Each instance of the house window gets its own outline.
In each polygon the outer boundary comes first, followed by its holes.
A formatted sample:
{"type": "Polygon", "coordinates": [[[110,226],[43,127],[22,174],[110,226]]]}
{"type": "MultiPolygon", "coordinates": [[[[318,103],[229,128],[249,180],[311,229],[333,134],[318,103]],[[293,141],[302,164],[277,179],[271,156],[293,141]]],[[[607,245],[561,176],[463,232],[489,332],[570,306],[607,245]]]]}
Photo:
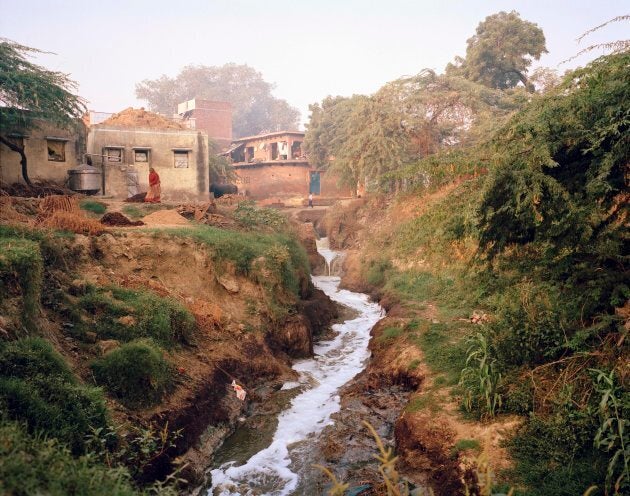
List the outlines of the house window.
{"type": "Polygon", "coordinates": [[[174,150],[174,168],[189,168],[189,155],[188,151],[184,151],[174,150]]]}
{"type": "Polygon", "coordinates": [[[123,148],[106,148],[104,153],[106,162],[111,163],[121,163],[123,156],[123,148]]]}
{"type": "Polygon", "coordinates": [[[65,141],[51,139],[47,139],[47,146],[48,160],[58,162],[66,162],[65,153],[65,141]]]}
{"type": "Polygon", "coordinates": [[[137,163],[148,163],[149,161],[149,156],[150,150],[148,149],[134,149],[134,162],[137,163]]]}

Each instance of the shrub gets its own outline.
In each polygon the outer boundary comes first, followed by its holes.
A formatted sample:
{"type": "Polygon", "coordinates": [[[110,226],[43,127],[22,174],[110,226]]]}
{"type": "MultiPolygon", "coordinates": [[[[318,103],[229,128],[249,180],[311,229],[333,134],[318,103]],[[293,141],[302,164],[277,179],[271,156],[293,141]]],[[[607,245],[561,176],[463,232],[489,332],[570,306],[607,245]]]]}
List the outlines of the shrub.
{"type": "Polygon", "coordinates": [[[367,268],[366,275],[366,282],[372,286],[382,286],[386,280],[386,276],[387,272],[392,268],[391,261],[384,259],[379,260],[374,260],[370,262],[367,268]]]}
{"type": "Polygon", "coordinates": [[[173,384],[173,376],[171,366],[163,357],[160,349],[148,340],[140,340],[125,344],[90,364],[97,383],[102,384],[112,396],[116,397],[124,404],[132,408],[148,406],[158,403],[173,384]]]}
{"type": "Polygon", "coordinates": [[[489,325],[491,343],[501,367],[507,369],[524,364],[535,365],[554,358],[558,355],[565,343],[565,330],[569,327],[560,304],[562,300],[555,287],[547,284],[535,285],[527,281],[515,287],[507,289],[499,301],[496,320],[489,325]]]}
{"type": "Polygon", "coordinates": [[[116,339],[125,342],[140,338],[151,338],[163,346],[170,347],[179,343],[191,345],[196,328],[196,323],[192,314],[179,303],[171,299],[161,297],[149,291],[127,289],[114,286],[108,287],[89,287],[87,293],[80,300],[80,305],[92,315],[95,321],[95,330],[99,337],[106,339],[116,339]],[[123,317],[131,317],[131,319],[120,319],[123,317]]]}
{"type": "Polygon", "coordinates": [[[276,210],[271,208],[256,208],[254,202],[250,201],[244,201],[239,203],[234,213],[234,217],[239,223],[245,227],[269,227],[275,230],[285,229],[288,225],[287,218],[276,210]]]}
{"type": "Polygon", "coordinates": [[[107,413],[102,393],[99,389],[79,384],[65,362],[52,348],[49,343],[39,338],[27,338],[0,346],[0,409],[11,419],[25,422],[31,432],[41,431],[66,443],[74,453],[83,453],[85,436],[95,427],[103,427],[107,425],[107,413]]]}
{"type": "Polygon", "coordinates": [[[14,237],[0,237],[0,293],[22,295],[22,307],[21,311],[23,320],[26,326],[31,326],[39,305],[43,274],[43,260],[39,244],[31,240],[14,237]]]}
{"type": "Polygon", "coordinates": [[[41,435],[29,435],[25,429],[17,423],[0,420],[0,490],[0,494],[19,496],[35,495],[60,496],[74,495],[107,496],[129,496],[140,494],[132,488],[126,469],[118,468],[108,468],[99,464],[90,456],[73,457],[67,448],[54,439],[47,439],[41,435]]]}

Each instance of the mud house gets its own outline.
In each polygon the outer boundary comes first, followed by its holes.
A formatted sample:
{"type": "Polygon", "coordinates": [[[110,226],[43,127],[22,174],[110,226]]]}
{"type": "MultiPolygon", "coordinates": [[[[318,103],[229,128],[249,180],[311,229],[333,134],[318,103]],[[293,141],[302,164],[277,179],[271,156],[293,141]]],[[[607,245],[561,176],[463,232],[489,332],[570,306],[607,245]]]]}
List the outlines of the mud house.
{"type": "Polygon", "coordinates": [[[136,174],[139,182],[139,191],[147,191],[149,167],[153,167],[160,176],[161,180],[163,199],[174,201],[190,201],[207,199],[209,192],[209,141],[206,132],[186,128],[182,124],[141,109],[128,109],[90,127],[87,143],[88,152],[94,165],[103,167],[104,195],[127,199],[127,182],[130,175],[136,174]]]}
{"type": "MultiPolygon", "coordinates": [[[[15,130],[4,135],[18,146],[23,147],[27,160],[28,173],[31,180],[36,182],[45,181],[64,184],[67,178],[67,170],[76,167],[81,161],[85,152],[85,130],[79,122],[77,129],[63,129],[45,121],[38,121],[34,127],[25,131],[15,130]]],[[[21,171],[20,155],[3,144],[0,144],[0,183],[4,184],[23,183],[21,171]]]]}
{"type": "Polygon", "coordinates": [[[338,186],[336,177],[326,175],[325,171],[312,168],[302,149],[304,133],[297,131],[282,131],[241,138],[232,142],[232,146],[222,154],[229,159],[236,174],[239,191],[254,199],[262,200],[270,198],[287,199],[293,197],[306,197],[310,192],[317,196],[336,197],[352,196],[350,189],[338,186]]]}

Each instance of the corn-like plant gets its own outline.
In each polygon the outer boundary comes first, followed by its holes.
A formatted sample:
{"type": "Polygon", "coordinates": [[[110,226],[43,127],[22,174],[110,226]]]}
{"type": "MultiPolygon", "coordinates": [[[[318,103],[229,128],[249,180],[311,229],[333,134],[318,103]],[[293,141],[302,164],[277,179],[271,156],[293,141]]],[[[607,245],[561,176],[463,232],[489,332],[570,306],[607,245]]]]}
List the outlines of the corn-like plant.
{"type": "Polygon", "coordinates": [[[496,369],[496,360],[491,357],[487,338],[481,331],[468,339],[466,366],[461,372],[459,384],[465,388],[467,393],[464,399],[464,406],[467,411],[471,411],[476,407],[480,408],[486,416],[494,417],[502,404],[502,399],[498,391],[498,386],[502,376],[496,369]]]}
{"type": "Polygon", "coordinates": [[[628,429],[630,422],[623,413],[625,407],[627,412],[629,405],[624,405],[624,399],[627,403],[627,393],[625,399],[622,390],[616,383],[614,369],[608,373],[597,369],[590,369],[596,374],[595,381],[595,390],[601,394],[599,405],[599,412],[601,423],[596,433],[594,440],[595,447],[611,454],[608,465],[606,480],[606,495],[610,494],[619,495],[630,488],[629,462],[630,458],[630,436],[628,429]]]}

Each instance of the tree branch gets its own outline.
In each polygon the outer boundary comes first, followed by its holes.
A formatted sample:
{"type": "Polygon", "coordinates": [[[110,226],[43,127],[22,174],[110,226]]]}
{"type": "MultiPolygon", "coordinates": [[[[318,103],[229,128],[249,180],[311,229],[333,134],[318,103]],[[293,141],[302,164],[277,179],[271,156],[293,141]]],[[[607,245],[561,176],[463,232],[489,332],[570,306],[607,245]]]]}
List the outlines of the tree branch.
{"type": "Polygon", "coordinates": [[[28,176],[27,165],[27,159],[24,151],[24,147],[20,147],[10,140],[1,135],[0,136],[0,142],[16,153],[20,154],[21,159],[20,160],[22,175],[26,184],[32,187],[32,184],[28,176]]]}

